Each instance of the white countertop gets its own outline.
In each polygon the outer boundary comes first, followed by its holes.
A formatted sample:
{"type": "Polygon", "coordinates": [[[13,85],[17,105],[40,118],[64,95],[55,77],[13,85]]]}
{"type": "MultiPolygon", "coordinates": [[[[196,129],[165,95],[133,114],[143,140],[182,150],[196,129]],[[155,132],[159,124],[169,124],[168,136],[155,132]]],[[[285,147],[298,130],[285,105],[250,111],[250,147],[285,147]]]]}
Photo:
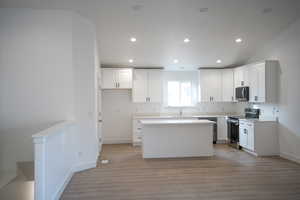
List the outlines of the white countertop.
{"type": "Polygon", "coordinates": [[[190,118],[213,117],[224,117],[228,116],[239,115],[235,113],[232,114],[228,113],[221,114],[223,113],[218,113],[220,114],[200,114],[182,115],[183,116],[175,115],[176,114],[172,115],[173,114],[168,115],[141,115],[143,114],[135,115],[134,114],[133,119],[183,119],[190,118]]]}
{"type": "Polygon", "coordinates": [[[191,120],[185,119],[159,119],[153,120],[148,119],[144,120],[140,120],[141,124],[146,125],[163,124],[214,124],[215,122],[207,120],[199,120],[189,119],[191,120]]]}
{"type": "Polygon", "coordinates": [[[239,119],[240,121],[251,122],[277,122],[277,119],[275,118],[266,118],[252,119],[248,119],[244,118],[246,119],[239,119]]]}

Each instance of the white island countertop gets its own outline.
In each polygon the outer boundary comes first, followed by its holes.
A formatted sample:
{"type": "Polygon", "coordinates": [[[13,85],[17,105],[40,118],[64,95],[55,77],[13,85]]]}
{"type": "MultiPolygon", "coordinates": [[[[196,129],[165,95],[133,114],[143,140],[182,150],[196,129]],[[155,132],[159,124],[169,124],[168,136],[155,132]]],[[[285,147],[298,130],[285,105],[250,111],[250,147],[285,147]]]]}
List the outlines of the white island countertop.
{"type": "Polygon", "coordinates": [[[208,120],[203,120],[189,119],[191,120],[185,119],[157,119],[155,120],[140,120],[141,124],[147,125],[151,125],[168,124],[214,124],[215,122],[208,120]]]}

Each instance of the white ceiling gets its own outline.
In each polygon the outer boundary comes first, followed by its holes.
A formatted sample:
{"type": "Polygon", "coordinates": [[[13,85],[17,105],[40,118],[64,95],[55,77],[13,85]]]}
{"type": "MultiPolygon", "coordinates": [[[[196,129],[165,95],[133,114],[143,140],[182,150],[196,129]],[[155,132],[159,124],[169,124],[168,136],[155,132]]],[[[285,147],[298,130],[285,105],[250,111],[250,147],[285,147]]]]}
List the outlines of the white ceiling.
{"type": "Polygon", "coordinates": [[[96,24],[101,63],[108,64],[129,65],[128,60],[134,59],[133,65],[140,66],[163,66],[168,69],[178,70],[182,67],[186,70],[195,69],[199,67],[222,67],[234,65],[245,62],[260,48],[278,35],[294,21],[300,17],[300,0],[1,0],[0,7],[59,8],[73,10],[90,19],[96,24]],[[243,38],[243,43],[235,44],[235,39],[239,37],[243,38]],[[128,40],[133,36],[137,38],[137,42],[133,43],[128,40]],[[182,41],[186,37],[190,38],[191,42],[186,44],[182,41]],[[216,59],[222,59],[222,64],[216,64],[216,59]],[[206,12],[200,12],[201,8],[208,8],[206,12]],[[172,63],[174,59],[180,60],[177,64],[172,63]],[[262,12],[266,9],[271,12],[262,12]]]}

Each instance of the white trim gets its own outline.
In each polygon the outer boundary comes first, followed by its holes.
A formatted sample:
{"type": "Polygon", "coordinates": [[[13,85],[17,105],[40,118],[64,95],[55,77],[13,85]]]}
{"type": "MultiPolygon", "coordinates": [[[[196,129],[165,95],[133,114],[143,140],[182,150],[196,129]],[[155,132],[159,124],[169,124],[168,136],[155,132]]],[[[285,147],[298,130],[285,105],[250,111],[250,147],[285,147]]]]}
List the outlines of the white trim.
{"type": "Polygon", "coordinates": [[[227,144],[227,140],[225,139],[223,140],[217,140],[216,143],[219,144],[227,144]]]}
{"type": "Polygon", "coordinates": [[[36,134],[35,134],[32,136],[33,140],[34,143],[37,144],[41,143],[45,143],[48,138],[56,134],[59,134],[61,130],[63,130],[67,127],[74,125],[75,125],[75,121],[61,121],[52,126],[51,127],[41,131],[36,134]]]}
{"type": "Polygon", "coordinates": [[[124,139],[105,139],[103,140],[103,144],[130,144],[132,143],[132,139],[130,138],[126,139],[128,138],[124,139]]]}
{"type": "Polygon", "coordinates": [[[74,173],[73,170],[70,170],[66,176],[65,177],[61,185],[58,190],[55,194],[53,198],[55,200],[59,200],[66,187],[70,181],[74,173]]]}
{"type": "Polygon", "coordinates": [[[97,166],[97,161],[90,161],[92,162],[83,163],[76,166],[71,169],[65,177],[64,180],[56,193],[53,198],[55,200],[59,200],[66,187],[70,181],[74,174],[74,173],[89,169],[94,168],[97,166]]]}
{"type": "Polygon", "coordinates": [[[285,152],[281,152],[280,154],[280,158],[281,157],[288,160],[295,162],[300,164],[300,157],[299,157],[294,154],[285,152]]]}
{"type": "Polygon", "coordinates": [[[96,161],[92,161],[84,163],[79,164],[74,167],[72,171],[75,173],[76,172],[84,171],[85,170],[89,169],[96,168],[97,164],[97,158],[96,161]]]}
{"type": "Polygon", "coordinates": [[[257,157],[258,156],[257,153],[254,152],[243,147],[242,150],[249,154],[250,154],[257,157]]]}
{"type": "Polygon", "coordinates": [[[17,177],[17,175],[16,171],[12,170],[8,170],[10,171],[2,170],[4,171],[0,171],[0,189],[6,185],[15,178],[17,177]]]}

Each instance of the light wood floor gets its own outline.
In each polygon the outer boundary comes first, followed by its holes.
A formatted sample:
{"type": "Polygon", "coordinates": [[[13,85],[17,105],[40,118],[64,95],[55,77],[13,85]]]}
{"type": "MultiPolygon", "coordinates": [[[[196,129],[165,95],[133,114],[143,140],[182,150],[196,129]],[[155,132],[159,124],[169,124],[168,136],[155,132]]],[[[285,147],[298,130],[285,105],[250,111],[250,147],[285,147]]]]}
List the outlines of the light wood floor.
{"type": "Polygon", "coordinates": [[[103,200],[198,200],[251,200],[300,200],[300,165],[277,157],[272,157],[256,158],[244,152],[230,148],[225,145],[215,145],[215,156],[211,158],[160,159],[154,159],[144,160],[141,156],[141,152],[139,148],[134,148],[130,145],[104,145],[102,155],[102,159],[110,159],[111,163],[104,165],[99,163],[97,168],[75,174],[62,196],[63,200],[77,199],[88,200],[92,199],[103,200]]]}

